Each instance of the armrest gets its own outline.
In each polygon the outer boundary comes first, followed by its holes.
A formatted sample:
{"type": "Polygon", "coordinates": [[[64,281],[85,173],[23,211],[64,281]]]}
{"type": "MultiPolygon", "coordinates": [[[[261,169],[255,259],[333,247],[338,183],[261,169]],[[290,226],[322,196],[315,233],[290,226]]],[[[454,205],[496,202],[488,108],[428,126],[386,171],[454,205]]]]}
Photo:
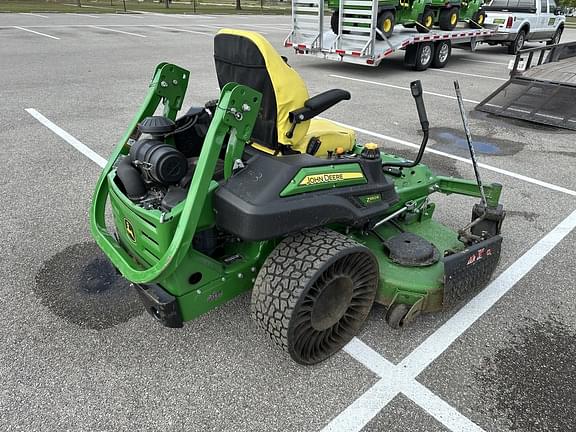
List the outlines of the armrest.
{"type": "Polygon", "coordinates": [[[289,113],[289,119],[291,123],[296,124],[310,119],[316,116],[343,100],[348,100],[352,97],[349,92],[341,89],[332,89],[317,95],[309,99],[305,102],[304,107],[289,113]]]}

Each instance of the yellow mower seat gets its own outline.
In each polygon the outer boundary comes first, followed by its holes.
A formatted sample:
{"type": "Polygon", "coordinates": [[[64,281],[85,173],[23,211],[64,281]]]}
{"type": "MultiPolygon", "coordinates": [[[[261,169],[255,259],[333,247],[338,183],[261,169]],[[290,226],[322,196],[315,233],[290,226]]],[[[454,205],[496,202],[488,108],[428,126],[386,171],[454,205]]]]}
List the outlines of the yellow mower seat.
{"type": "Polygon", "coordinates": [[[292,69],[265,38],[257,32],[241,30],[221,29],[214,39],[214,55],[217,75],[220,88],[231,81],[251,87],[263,94],[260,114],[252,135],[253,146],[261,150],[274,154],[309,153],[321,157],[341,149],[345,151],[351,150],[355,143],[355,135],[353,130],[338,125],[328,120],[312,118],[295,124],[293,114],[304,108],[306,104],[310,100],[305,83],[296,71],[292,69]]]}

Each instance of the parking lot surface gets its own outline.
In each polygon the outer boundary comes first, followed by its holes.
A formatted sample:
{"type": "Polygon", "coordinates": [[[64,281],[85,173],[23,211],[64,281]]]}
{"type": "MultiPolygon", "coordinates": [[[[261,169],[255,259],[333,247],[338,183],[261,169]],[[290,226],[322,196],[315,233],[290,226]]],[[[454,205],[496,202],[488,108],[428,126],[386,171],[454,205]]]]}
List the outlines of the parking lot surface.
{"type": "MultiPolygon", "coordinates": [[[[1,14],[0,19],[0,72],[2,76],[0,130],[0,191],[5,205],[0,227],[0,307],[5,316],[0,325],[0,416],[3,430],[313,431],[318,430],[423,431],[565,431],[576,430],[576,373],[574,364],[576,327],[573,254],[576,196],[574,133],[478,113],[472,108],[507,80],[510,57],[502,47],[483,45],[475,52],[456,48],[446,69],[415,72],[404,69],[400,53],[372,68],[328,62],[296,55],[281,45],[290,28],[289,16],[213,16],[142,14],[81,16],[69,14],[1,14]],[[353,97],[324,113],[325,117],[356,128],[360,142],[373,141],[391,152],[414,158],[421,134],[408,83],[421,79],[431,127],[430,151],[423,161],[441,174],[473,178],[472,166],[458,158],[467,158],[466,143],[452,85],[455,78],[460,82],[485,181],[503,183],[503,202],[507,210],[502,257],[493,284],[471,301],[441,313],[422,316],[401,331],[391,330],[384,321],[385,307],[376,306],[359,337],[345,351],[314,367],[300,367],[273,346],[250,319],[248,293],[177,330],[160,327],[144,311],[128,284],[116,275],[90,238],[87,215],[100,167],[37,119],[43,117],[106,159],[142,101],[155,66],[166,60],[192,71],[185,107],[201,104],[219,95],[212,56],[212,38],[221,26],[261,31],[307,82],[311,96],[334,87],[349,90],[353,97]]],[[[435,196],[438,220],[455,229],[468,221],[473,200],[457,197],[435,196]]],[[[576,30],[566,29],[563,40],[576,40],[576,30]]]]}

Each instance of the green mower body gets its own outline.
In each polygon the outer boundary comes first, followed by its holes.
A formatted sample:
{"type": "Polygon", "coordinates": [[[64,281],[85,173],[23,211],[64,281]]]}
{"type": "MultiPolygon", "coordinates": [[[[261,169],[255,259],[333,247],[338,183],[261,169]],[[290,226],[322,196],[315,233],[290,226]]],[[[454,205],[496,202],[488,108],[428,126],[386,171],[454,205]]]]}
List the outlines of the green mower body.
{"type": "MultiPolygon", "coordinates": [[[[456,0],[448,2],[444,0],[414,0],[410,1],[396,0],[379,0],[378,7],[377,29],[386,37],[390,37],[396,24],[400,24],[408,28],[415,28],[420,32],[428,32],[434,25],[443,30],[453,30],[459,21],[466,22],[473,28],[480,28],[485,22],[485,13],[481,8],[484,0],[456,0]]],[[[334,33],[338,34],[339,18],[339,0],[328,0],[328,7],[332,9],[331,26],[334,33]]],[[[348,18],[354,17],[350,14],[344,21],[343,25],[347,28],[351,26],[362,27],[363,25],[352,21],[348,23],[348,18]]],[[[369,10],[363,6],[347,6],[348,10],[369,10]]],[[[376,34],[377,39],[382,39],[382,35],[376,34]]],[[[363,15],[358,15],[356,18],[363,18],[363,15]]]]}
{"type": "Polygon", "coordinates": [[[98,181],[90,214],[92,236],[114,265],[136,287],[149,313],[167,327],[178,327],[252,288],[253,316],[297,362],[308,364],[323,360],[344,345],[356,332],[374,300],[388,306],[387,321],[398,328],[422,312],[439,310],[486,284],[499,261],[501,239],[499,232],[504,215],[499,201],[501,185],[485,185],[486,206],[473,208],[473,235],[467,237],[433,220],[435,206],[428,198],[435,193],[481,196],[478,185],[472,181],[435,175],[423,163],[409,168],[397,168],[405,159],[378,151],[375,144],[356,146],[350,151],[329,153],[328,158],[302,154],[278,156],[263,153],[248,145],[260,109],[262,95],[249,87],[230,82],[224,86],[197,157],[189,158],[188,180],[167,187],[159,205],[150,204],[158,192],[155,178],[168,178],[178,167],[169,157],[176,134],[160,137],[163,126],[175,120],[185,95],[189,72],[173,64],[158,65],[145,101],[116,148],[98,181]],[[162,172],[159,161],[154,172],[152,155],[134,160],[133,150],[145,140],[142,131],[160,103],[164,104],[164,117],[146,130],[163,143],[154,145],[154,152],[165,151],[162,172]],[[148,198],[136,198],[128,190],[125,162],[129,160],[147,177],[148,198]],[[294,324],[307,309],[307,301],[313,304],[310,327],[294,324]],[[105,223],[108,204],[114,220],[114,234],[109,233],[105,223]],[[320,334],[327,345],[309,346],[309,341],[320,334]],[[169,203],[167,197],[175,191],[176,198],[169,203]]]}

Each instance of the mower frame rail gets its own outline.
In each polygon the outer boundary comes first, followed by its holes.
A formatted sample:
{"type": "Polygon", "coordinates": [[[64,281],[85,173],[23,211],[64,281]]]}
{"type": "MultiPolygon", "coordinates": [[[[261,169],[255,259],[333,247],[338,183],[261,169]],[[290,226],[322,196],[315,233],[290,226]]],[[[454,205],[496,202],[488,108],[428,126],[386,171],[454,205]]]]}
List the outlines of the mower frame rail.
{"type": "MultiPolygon", "coordinates": [[[[128,153],[128,140],[138,138],[138,125],[143,118],[153,115],[160,103],[164,103],[164,116],[174,121],[182,104],[190,75],[188,71],[172,64],[163,63],[157,66],[147,95],[139,111],[133,119],[128,129],[117,145],[99,178],[93,198],[90,215],[91,231],[97,243],[108,256],[120,272],[129,280],[137,284],[155,282],[170,276],[186,256],[199,223],[212,180],[211,175],[227,134],[230,135],[225,164],[227,169],[232,165],[228,159],[236,156],[245,142],[249,140],[260,105],[261,95],[250,88],[233,83],[229,83],[223,88],[216,112],[206,136],[206,144],[202,148],[196,169],[190,185],[185,203],[178,218],[171,242],[162,256],[149,268],[138,267],[135,261],[122,246],[107,230],[105,219],[106,205],[110,191],[108,176],[114,168],[119,157],[128,153]]],[[[169,222],[174,216],[155,210],[147,212],[154,216],[159,225],[169,222]]]]}

